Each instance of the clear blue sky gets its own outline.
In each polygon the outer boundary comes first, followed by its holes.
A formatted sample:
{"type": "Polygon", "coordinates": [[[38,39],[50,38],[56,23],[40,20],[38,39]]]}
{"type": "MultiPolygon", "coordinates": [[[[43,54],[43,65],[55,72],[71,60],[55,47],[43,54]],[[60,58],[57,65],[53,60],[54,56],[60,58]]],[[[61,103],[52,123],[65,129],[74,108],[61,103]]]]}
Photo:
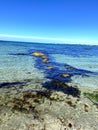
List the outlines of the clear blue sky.
{"type": "Polygon", "coordinates": [[[98,0],[0,0],[0,34],[4,34],[24,36],[33,36],[51,38],[62,38],[66,39],[85,40],[97,40],[98,42],[98,0]]]}

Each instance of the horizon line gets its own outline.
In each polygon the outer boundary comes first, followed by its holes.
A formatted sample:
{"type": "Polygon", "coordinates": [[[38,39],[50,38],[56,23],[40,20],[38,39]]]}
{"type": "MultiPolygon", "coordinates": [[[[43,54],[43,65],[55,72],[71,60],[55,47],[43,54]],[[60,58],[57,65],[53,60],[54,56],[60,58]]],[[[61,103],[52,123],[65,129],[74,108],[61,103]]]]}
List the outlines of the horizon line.
{"type": "Polygon", "coordinates": [[[76,44],[91,45],[98,45],[98,41],[96,40],[76,40],[72,39],[60,38],[49,38],[45,37],[31,36],[16,35],[6,34],[0,34],[0,40],[3,40],[8,41],[6,40],[10,41],[14,41],[27,42],[32,42],[45,43],[49,43],[53,44],[51,43],[58,44],[76,44]]]}

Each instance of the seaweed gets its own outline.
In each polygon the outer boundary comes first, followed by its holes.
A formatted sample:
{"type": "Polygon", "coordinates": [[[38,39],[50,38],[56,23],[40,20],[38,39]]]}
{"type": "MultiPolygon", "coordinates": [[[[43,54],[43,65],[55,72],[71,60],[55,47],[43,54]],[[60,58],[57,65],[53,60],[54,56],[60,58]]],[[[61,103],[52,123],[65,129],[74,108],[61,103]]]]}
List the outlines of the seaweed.
{"type": "Polygon", "coordinates": [[[94,104],[98,105],[98,92],[95,92],[91,93],[84,93],[84,97],[85,96],[91,100],[94,104]]]}
{"type": "Polygon", "coordinates": [[[51,91],[55,90],[56,91],[61,91],[66,94],[71,95],[74,97],[75,97],[79,98],[81,93],[81,91],[76,87],[70,86],[65,83],[64,83],[59,80],[51,80],[53,81],[45,82],[43,85],[43,87],[47,88],[47,90],[51,91]]]}
{"type": "Polygon", "coordinates": [[[21,87],[19,86],[23,86],[27,83],[25,82],[4,82],[0,83],[0,88],[5,88],[18,86],[21,87]]]}

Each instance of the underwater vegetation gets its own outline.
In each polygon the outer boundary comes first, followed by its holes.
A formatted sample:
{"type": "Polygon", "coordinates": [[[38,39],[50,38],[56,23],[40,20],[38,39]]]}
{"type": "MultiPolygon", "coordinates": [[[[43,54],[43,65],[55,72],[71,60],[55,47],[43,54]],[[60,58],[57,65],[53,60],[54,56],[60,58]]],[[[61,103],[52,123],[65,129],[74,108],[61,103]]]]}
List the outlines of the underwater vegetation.
{"type": "Polygon", "coordinates": [[[27,83],[23,82],[3,82],[1,83],[0,84],[0,88],[15,87],[16,86],[23,86],[27,83]]]}

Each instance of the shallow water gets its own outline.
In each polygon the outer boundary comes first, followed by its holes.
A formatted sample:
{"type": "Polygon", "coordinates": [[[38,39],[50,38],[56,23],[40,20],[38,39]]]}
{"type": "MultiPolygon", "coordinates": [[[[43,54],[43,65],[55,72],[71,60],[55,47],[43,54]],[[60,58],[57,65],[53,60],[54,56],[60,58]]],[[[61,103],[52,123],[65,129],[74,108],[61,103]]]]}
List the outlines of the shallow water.
{"type": "Polygon", "coordinates": [[[8,43],[1,42],[0,45],[0,58],[1,56],[0,61],[0,82],[9,82],[27,79],[32,79],[33,77],[37,78],[38,77],[42,77],[43,79],[43,74],[36,68],[34,66],[35,62],[35,58],[31,56],[30,57],[27,53],[28,53],[28,47],[24,45],[22,46],[20,42],[20,45],[17,43],[8,42],[8,43]],[[23,54],[26,53],[26,54],[27,55],[22,55],[23,54]],[[19,54],[20,54],[20,55],[16,55],[19,54]]]}
{"type": "Polygon", "coordinates": [[[52,80],[54,79],[55,80],[59,79],[65,82],[71,82],[75,85],[76,84],[83,86],[94,87],[98,87],[98,80],[97,82],[98,76],[98,46],[72,45],[65,45],[49,44],[29,43],[9,42],[0,42],[0,82],[7,82],[18,81],[26,79],[34,79],[38,78],[41,79],[45,79],[45,77],[52,80]],[[38,51],[42,52],[48,57],[50,61],[49,65],[55,66],[56,69],[54,70],[48,70],[44,68],[47,66],[47,65],[43,63],[42,62],[40,58],[33,57],[32,54],[34,52],[38,52],[38,51]],[[66,80],[61,78],[60,75],[64,73],[67,73],[71,75],[70,79],[66,80]],[[70,70],[70,67],[75,68],[72,70],[70,70]]]}

